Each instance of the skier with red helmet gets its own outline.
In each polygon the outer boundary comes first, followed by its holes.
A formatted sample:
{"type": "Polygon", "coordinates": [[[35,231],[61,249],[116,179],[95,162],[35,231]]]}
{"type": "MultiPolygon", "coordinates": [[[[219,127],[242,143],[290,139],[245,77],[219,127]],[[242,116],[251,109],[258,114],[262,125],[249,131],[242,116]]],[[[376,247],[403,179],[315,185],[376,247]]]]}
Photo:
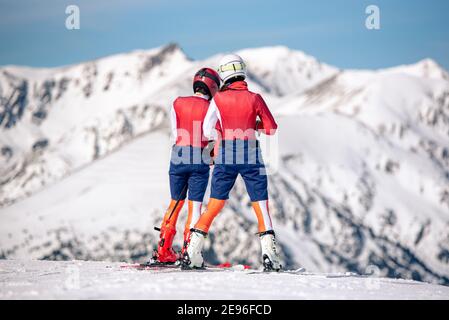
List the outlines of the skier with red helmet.
{"type": "Polygon", "coordinates": [[[204,135],[209,139],[217,139],[219,144],[212,178],[210,199],[206,210],[200,217],[191,232],[190,242],[181,261],[183,268],[202,268],[204,264],[202,254],[203,244],[213,220],[223,208],[238,175],[242,176],[255,213],[257,217],[261,244],[262,260],[265,270],[277,271],[282,268],[276,248],[275,236],[269,211],[267,186],[267,178],[256,133],[258,132],[270,135],[275,133],[277,125],[263,98],[259,94],[249,91],[246,81],[246,66],[241,57],[235,54],[230,54],[223,57],[220,62],[218,71],[223,83],[221,90],[215,95],[206,115],[203,126],[204,135]]]}
{"type": "Polygon", "coordinates": [[[171,109],[171,122],[172,134],[176,139],[172,149],[169,173],[171,198],[169,206],[164,216],[160,229],[160,238],[157,250],[153,258],[157,263],[166,264],[174,264],[180,256],[172,249],[173,240],[176,233],[176,225],[180,211],[184,204],[188,191],[188,217],[185,225],[183,251],[187,246],[191,228],[195,225],[201,213],[202,202],[208,184],[210,157],[207,149],[208,141],[203,134],[202,125],[211,100],[220,87],[220,79],[217,72],[209,68],[202,68],[195,75],[193,81],[194,96],[179,97],[175,100],[171,109]]]}

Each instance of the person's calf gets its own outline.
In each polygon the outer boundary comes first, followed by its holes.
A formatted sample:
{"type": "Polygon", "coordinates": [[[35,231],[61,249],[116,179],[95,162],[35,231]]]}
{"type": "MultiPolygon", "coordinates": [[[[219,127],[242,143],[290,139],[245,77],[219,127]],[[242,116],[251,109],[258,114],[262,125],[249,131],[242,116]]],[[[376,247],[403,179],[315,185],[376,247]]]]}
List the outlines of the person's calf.
{"type": "Polygon", "coordinates": [[[208,232],[211,225],[216,216],[220,213],[224,206],[227,200],[223,200],[214,198],[210,198],[206,211],[201,215],[197,223],[196,223],[194,228],[202,231],[207,233],[208,232]]]}

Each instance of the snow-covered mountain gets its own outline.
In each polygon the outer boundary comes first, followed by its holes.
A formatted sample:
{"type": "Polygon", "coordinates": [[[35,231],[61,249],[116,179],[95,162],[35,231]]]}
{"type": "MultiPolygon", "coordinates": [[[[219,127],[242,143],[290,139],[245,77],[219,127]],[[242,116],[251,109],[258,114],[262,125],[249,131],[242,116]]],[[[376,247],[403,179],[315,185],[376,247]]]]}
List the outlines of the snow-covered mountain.
{"type": "MultiPolygon", "coordinates": [[[[312,271],[352,271],[365,274],[375,266],[381,275],[410,278],[449,284],[449,77],[447,72],[430,59],[412,65],[374,71],[362,70],[338,70],[300,52],[283,47],[267,47],[239,51],[248,64],[250,89],[261,92],[276,115],[280,126],[278,137],[279,145],[279,166],[270,177],[270,204],[284,260],[287,266],[301,265],[312,271]]],[[[190,94],[192,74],[202,66],[215,66],[221,54],[202,61],[192,61],[174,44],[160,48],[118,55],[63,68],[39,69],[10,66],[0,68],[0,222],[0,255],[5,258],[18,258],[140,260],[147,256],[158,235],[151,228],[159,223],[169,196],[167,175],[169,147],[167,112],[173,97],[190,94]]],[[[206,246],[206,257],[211,262],[227,260],[259,264],[259,252],[255,220],[242,183],[238,181],[228,205],[215,223],[206,246]]]]}

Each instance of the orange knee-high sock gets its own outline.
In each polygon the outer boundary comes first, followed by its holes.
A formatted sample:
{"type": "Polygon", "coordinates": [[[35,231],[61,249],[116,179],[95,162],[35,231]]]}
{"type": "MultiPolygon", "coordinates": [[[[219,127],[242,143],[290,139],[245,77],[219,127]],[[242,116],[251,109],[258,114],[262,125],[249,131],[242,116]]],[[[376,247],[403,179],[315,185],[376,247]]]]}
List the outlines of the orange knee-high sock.
{"type": "Polygon", "coordinates": [[[164,216],[161,226],[161,230],[166,228],[171,229],[176,229],[176,225],[178,218],[180,212],[184,204],[185,200],[180,200],[178,204],[176,205],[177,201],[172,199],[168,208],[164,216]]]}
{"type": "Polygon", "coordinates": [[[161,262],[174,263],[178,259],[178,255],[173,251],[172,246],[173,240],[175,236],[176,232],[176,224],[179,214],[179,213],[183,206],[184,202],[183,200],[179,201],[177,205],[175,200],[171,200],[170,204],[165,214],[161,227],[160,234],[160,238],[157,250],[157,259],[161,262]]]}
{"type": "Polygon", "coordinates": [[[264,201],[260,201],[252,202],[252,206],[256,215],[258,222],[258,229],[259,233],[265,232],[273,229],[272,222],[269,212],[268,200],[262,200],[264,201]]]}
{"type": "Polygon", "coordinates": [[[183,248],[182,252],[184,252],[187,247],[189,240],[190,233],[190,229],[193,228],[199,219],[201,215],[202,202],[195,201],[189,200],[188,203],[188,214],[185,226],[184,233],[184,241],[183,248]]]}
{"type": "Polygon", "coordinates": [[[220,212],[224,206],[226,201],[213,198],[210,198],[206,211],[201,215],[198,221],[195,225],[194,228],[202,231],[207,233],[214,219],[220,212]]]}

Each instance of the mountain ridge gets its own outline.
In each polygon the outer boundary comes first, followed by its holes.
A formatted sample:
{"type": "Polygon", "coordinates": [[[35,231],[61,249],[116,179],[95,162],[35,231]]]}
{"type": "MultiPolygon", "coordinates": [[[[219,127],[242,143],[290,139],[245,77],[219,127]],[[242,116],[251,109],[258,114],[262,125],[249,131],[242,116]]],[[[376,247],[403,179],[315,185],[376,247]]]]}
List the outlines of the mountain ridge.
{"type": "MultiPolygon", "coordinates": [[[[239,50],[248,63],[250,89],[262,94],[279,122],[279,154],[263,155],[267,161],[277,157],[278,166],[270,177],[270,208],[278,234],[283,259],[288,266],[304,265],[308,270],[364,272],[371,265],[376,266],[381,274],[449,284],[449,140],[449,86],[445,70],[431,60],[423,60],[411,65],[379,70],[339,70],[301,52],[275,46],[272,53],[266,48],[239,50]]],[[[216,65],[221,54],[200,61],[190,60],[177,45],[171,45],[129,55],[120,55],[74,66],[69,75],[59,72],[48,78],[28,79],[8,77],[0,67],[0,242],[0,257],[11,258],[27,256],[50,259],[140,260],[152,253],[148,245],[157,241],[157,236],[148,230],[158,224],[169,196],[166,173],[169,149],[167,112],[174,97],[191,93],[191,76],[199,67],[216,65]],[[40,227],[30,231],[28,224],[40,227]]],[[[238,179],[235,189],[206,246],[206,258],[212,262],[229,261],[259,263],[257,240],[252,237],[255,222],[243,184],[238,179]]],[[[260,137],[265,150],[269,150],[270,138],[260,137]]]]}

